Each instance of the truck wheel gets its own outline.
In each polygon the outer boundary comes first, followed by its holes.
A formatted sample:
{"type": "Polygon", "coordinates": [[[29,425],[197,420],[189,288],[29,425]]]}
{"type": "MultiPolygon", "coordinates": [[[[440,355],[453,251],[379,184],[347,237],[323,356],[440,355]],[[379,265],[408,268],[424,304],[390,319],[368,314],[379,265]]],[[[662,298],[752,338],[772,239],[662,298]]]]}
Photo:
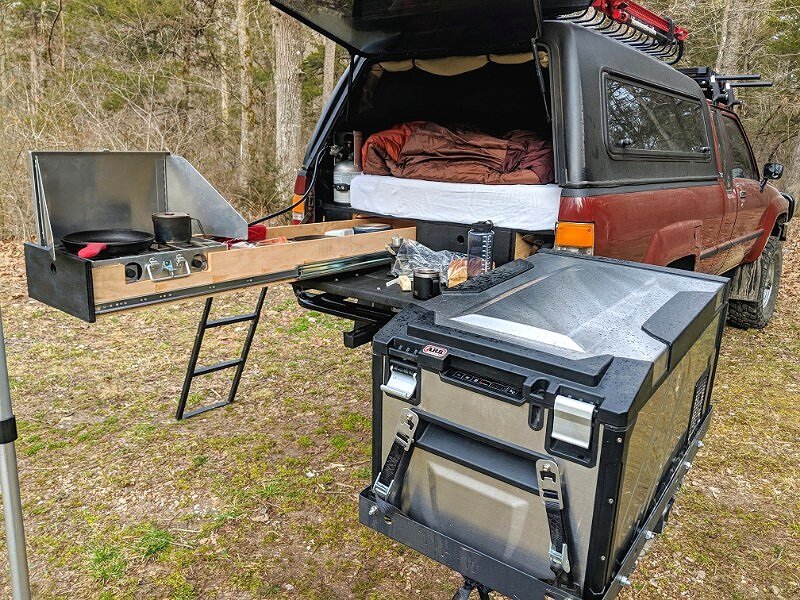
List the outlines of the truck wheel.
{"type": "Polygon", "coordinates": [[[759,259],[761,266],[760,280],[758,284],[758,300],[754,302],[731,300],[729,304],[728,320],[731,325],[744,329],[755,328],[760,329],[766,326],[773,314],[777,299],[780,283],[782,267],[782,245],[777,237],[770,237],[759,259]]]}

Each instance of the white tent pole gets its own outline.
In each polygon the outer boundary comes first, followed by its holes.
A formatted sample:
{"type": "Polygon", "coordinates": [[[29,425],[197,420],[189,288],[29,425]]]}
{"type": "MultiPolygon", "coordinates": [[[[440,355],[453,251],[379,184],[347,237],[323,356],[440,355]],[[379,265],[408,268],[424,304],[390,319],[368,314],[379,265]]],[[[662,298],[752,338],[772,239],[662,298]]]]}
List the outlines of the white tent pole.
{"type": "Polygon", "coordinates": [[[14,441],[17,436],[16,425],[12,410],[1,312],[0,314],[0,489],[2,495],[11,583],[14,600],[30,600],[30,585],[19,484],[17,460],[14,441]]]}

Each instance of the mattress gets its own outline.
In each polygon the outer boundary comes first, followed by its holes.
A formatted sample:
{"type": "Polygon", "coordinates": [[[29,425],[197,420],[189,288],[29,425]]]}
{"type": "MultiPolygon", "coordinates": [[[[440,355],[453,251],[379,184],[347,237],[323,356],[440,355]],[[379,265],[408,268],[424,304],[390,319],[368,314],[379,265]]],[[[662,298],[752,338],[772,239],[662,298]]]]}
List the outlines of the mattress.
{"type": "Polygon", "coordinates": [[[360,211],[394,217],[439,222],[469,224],[490,219],[495,226],[530,231],[552,231],[557,220],[560,202],[561,188],[556,184],[536,185],[491,185],[438,182],[363,174],[353,178],[350,190],[351,207],[360,211]]]}

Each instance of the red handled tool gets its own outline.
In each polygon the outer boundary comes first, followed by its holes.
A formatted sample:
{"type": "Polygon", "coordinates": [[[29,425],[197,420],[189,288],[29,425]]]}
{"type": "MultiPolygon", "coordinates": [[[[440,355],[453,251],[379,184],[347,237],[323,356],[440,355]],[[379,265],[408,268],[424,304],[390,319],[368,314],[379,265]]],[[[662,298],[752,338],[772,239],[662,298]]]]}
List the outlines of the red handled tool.
{"type": "Polygon", "coordinates": [[[93,258],[97,256],[108,247],[106,243],[92,242],[93,243],[88,243],[85,247],[78,251],[77,255],[81,258],[88,259],[93,258]]]}

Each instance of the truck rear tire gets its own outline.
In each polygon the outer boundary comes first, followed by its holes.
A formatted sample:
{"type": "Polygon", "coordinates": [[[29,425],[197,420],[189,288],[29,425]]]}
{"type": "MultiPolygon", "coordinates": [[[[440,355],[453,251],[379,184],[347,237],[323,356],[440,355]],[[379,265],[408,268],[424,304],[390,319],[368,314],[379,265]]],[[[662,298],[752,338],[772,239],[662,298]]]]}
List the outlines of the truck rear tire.
{"type": "Polygon", "coordinates": [[[759,329],[764,328],[768,323],[774,312],[779,290],[782,266],[782,245],[777,237],[770,237],[759,259],[761,266],[760,280],[758,284],[758,300],[754,302],[731,300],[729,304],[728,321],[733,326],[744,329],[754,328],[759,329]]]}

